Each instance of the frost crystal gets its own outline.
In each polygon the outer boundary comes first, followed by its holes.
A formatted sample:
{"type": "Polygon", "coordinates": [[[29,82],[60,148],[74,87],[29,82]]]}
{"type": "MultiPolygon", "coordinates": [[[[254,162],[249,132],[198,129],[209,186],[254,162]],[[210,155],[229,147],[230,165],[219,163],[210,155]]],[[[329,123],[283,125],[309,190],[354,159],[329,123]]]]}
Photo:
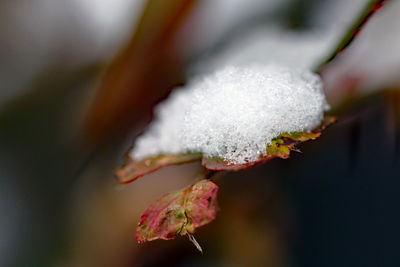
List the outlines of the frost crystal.
{"type": "Polygon", "coordinates": [[[214,157],[219,157],[236,164],[255,161],[262,155],[266,155],[266,146],[271,143],[272,139],[286,132],[311,131],[320,125],[324,111],[328,109],[321,80],[318,75],[307,71],[294,69],[273,65],[252,65],[244,67],[227,67],[213,74],[194,81],[185,88],[177,90],[171,95],[169,99],[157,107],[155,111],[156,120],[150,125],[145,134],[137,139],[131,155],[134,159],[140,159],[161,154],[171,154],[191,152],[202,152],[205,156],[214,157]]]}

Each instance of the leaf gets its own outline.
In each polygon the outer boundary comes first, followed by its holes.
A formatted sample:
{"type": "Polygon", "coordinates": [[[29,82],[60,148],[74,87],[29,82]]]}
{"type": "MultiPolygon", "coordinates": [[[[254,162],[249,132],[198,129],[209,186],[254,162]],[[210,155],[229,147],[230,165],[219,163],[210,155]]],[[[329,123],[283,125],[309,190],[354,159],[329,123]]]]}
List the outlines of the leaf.
{"type": "Polygon", "coordinates": [[[223,159],[214,157],[206,157],[202,156],[202,153],[178,154],[174,155],[161,155],[151,158],[144,159],[140,161],[136,161],[128,156],[125,166],[116,169],[116,174],[120,182],[125,184],[132,182],[145,175],[149,174],[162,168],[173,165],[178,165],[188,163],[202,159],[202,164],[207,170],[222,171],[236,171],[249,168],[266,162],[272,159],[277,158],[285,159],[289,157],[291,150],[296,150],[295,145],[309,140],[313,140],[317,139],[325,128],[336,121],[336,117],[326,116],[324,120],[319,128],[312,132],[300,132],[284,133],[272,140],[272,144],[267,147],[267,156],[261,156],[258,161],[241,164],[233,164],[228,162],[223,159]]]}
{"type": "Polygon", "coordinates": [[[300,132],[284,133],[272,140],[271,144],[267,146],[266,151],[267,151],[266,156],[261,156],[257,161],[240,164],[233,164],[224,160],[224,159],[213,157],[203,157],[202,161],[202,165],[209,170],[220,171],[236,171],[249,168],[266,162],[275,158],[280,158],[285,159],[289,158],[291,150],[296,150],[295,145],[310,140],[314,140],[320,137],[322,131],[328,126],[336,121],[336,117],[326,117],[320,127],[314,131],[309,133],[307,132],[300,132]]]}
{"type": "Polygon", "coordinates": [[[144,159],[140,161],[136,161],[129,157],[127,159],[125,166],[124,166],[115,170],[117,176],[121,183],[125,183],[124,184],[132,182],[143,176],[153,172],[159,169],[167,166],[176,165],[192,162],[201,159],[201,153],[193,153],[191,154],[163,155],[161,155],[151,158],[144,159]]]}
{"type": "Polygon", "coordinates": [[[184,189],[174,193],[167,194],[149,206],[142,215],[136,233],[136,241],[143,242],[159,239],[169,240],[174,238],[179,235],[190,235],[194,233],[195,229],[209,223],[215,219],[218,209],[217,200],[218,186],[209,180],[202,180],[184,189]]]}

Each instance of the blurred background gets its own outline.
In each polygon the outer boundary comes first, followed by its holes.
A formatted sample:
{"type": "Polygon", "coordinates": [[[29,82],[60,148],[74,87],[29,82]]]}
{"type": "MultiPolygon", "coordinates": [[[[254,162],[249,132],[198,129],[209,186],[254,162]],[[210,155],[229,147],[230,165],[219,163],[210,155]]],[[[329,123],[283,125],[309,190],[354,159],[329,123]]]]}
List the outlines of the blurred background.
{"type": "Polygon", "coordinates": [[[368,4],[369,0],[170,0],[2,0],[0,8],[0,266],[324,266],[400,266],[399,248],[400,160],[399,124],[400,114],[400,36],[400,1],[389,0],[368,22],[351,45],[320,71],[332,112],[340,121],[325,131],[320,139],[300,145],[301,153],[292,154],[289,160],[275,160],[264,165],[240,172],[218,175],[220,212],[214,222],[197,230],[195,236],[205,252],[202,256],[186,237],[137,245],[135,238],[136,225],[144,209],[162,195],[186,186],[201,169],[199,162],[166,168],[128,185],[119,185],[114,176],[114,169],[123,164],[125,153],[131,148],[134,139],[152,119],[152,108],[178,86],[227,65],[273,62],[313,70],[326,59],[368,4]]]}

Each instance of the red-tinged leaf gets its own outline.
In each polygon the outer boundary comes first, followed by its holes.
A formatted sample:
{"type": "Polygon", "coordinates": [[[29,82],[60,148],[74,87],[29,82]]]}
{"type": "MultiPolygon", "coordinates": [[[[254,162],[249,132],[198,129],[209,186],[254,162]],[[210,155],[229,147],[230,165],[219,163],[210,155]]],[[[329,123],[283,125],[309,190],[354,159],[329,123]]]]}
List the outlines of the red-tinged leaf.
{"type": "MultiPolygon", "coordinates": [[[[191,192],[187,195],[185,211],[188,219],[186,224],[183,230],[187,231],[188,233],[193,234],[195,229],[209,223],[215,219],[218,208],[217,200],[218,186],[214,183],[209,180],[202,180],[191,187],[191,192]]],[[[184,232],[180,233],[184,235],[184,232]]]]}
{"type": "Polygon", "coordinates": [[[140,161],[136,161],[128,157],[125,166],[121,167],[116,170],[116,174],[120,181],[122,183],[126,184],[134,181],[143,176],[153,172],[159,169],[167,166],[176,165],[192,162],[201,159],[201,153],[193,153],[191,154],[163,155],[160,155],[156,157],[150,158],[145,159],[140,161]]]}
{"type": "Polygon", "coordinates": [[[194,233],[195,229],[209,223],[215,219],[218,209],[217,200],[218,186],[209,180],[202,180],[187,188],[177,192],[168,194],[158,200],[148,207],[142,215],[136,233],[136,238],[138,242],[144,242],[159,239],[169,240],[174,238],[179,235],[190,235],[194,233]]]}
{"type": "Polygon", "coordinates": [[[157,239],[164,239],[166,240],[175,238],[182,230],[186,222],[186,218],[184,204],[185,195],[183,191],[168,194],[158,200],[146,209],[142,215],[136,233],[136,240],[139,242],[151,241],[157,239]]]}
{"type": "Polygon", "coordinates": [[[336,121],[336,117],[326,117],[320,127],[314,131],[309,133],[307,132],[300,132],[284,133],[272,140],[271,144],[266,147],[267,152],[265,156],[261,156],[257,161],[249,162],[242,164],[234,164],[224,160],[224,159],[213,157],[203,157],[202,162],[203,166],[210,170],[221,171],[236,171],[249,168],[266,162],[272,159],[276,158],[280,158],[285,159],[289,158],[291,151],[296,149],[294,145],[310,140],[314,140],[320,137],[322,131],[328,126],[336,121]]]}

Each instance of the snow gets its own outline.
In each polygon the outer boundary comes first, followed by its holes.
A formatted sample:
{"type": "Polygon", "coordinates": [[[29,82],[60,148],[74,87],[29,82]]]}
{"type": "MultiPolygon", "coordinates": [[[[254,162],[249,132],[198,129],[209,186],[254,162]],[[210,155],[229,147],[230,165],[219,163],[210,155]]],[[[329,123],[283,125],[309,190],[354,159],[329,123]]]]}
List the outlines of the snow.
{"type": "Polygon", "coordinates": [[[177,44],[179,47],[179,51],[189,58],[200,54],[213,47],[223,40],[233,31],[237,31],[242,25],[254,20],[261,18],[268,18],[272,21],[278,21],[279,16],[293,0],[216,0],[203,0],[197,1],[186,20],[178,36],[177,44]]]}
{"type": "Polygon", "coordinates": [[[272,139],[285,132],[306,131],[311,131],[320,125],[324,111],[329,108],[324,95],[322,83],[318,75],[306,70],[295,69],[276,65],[267,65],[254,64],[239,67],[229,66],[206,76],[194,80],[184,88],[174,91],[168,99],[157,107],[155,111],[156,118],[144,134],[137,139],[131,154],[134,159],[138,160],[161,154],[171,154],[191,152],[202,152],[205,156],[222,158],[231,163],[237,164],[255,161],[262,155],[266,155],[266,146],[271,143],[272,139]]]}
{"type": "Polygon", "coordinates": [[[0,36],[0,66],[2,66],[0,73],[0,111],[4,108],[7,103],[16,99],[32,89],[33,85],[39,77],[58,66],[67,69],[78,70],[84,66],[109,60],[128,39],[138,20],[145,3],[144,0],[37,0],[33,1],[0,1],[0,15],[1,19],[0,36]]]}
{"type": "Polygon", "coordinates": [[[356,0],[352,1],[342,0],[316,2],[312,7],[312,11],[309,16],[310,24],[308,28],[300,30],[290,29],[279,20],[261,24],[245,30],[233,37],[233,39],[220,49],[211,53],[195,62],[189,70],[189,75],[196,75],[200,73],[208,73],[230,65],[244,65],[256,63],[267,64],[275,63],[295,68],[316,69],[321,62],[333,51],[337,44],[367,4],[368,0],[356,0]]]}
{"type": "Polygon", "coordinates": [[[266,27],[257,27],[246,33],[239,36],[235,39],[219,53],[210,55],[206,58],[197,63],[191,68],[190,73],[205,73],[217,70],[225,66],[234,65],[246,65],[254,63],[265,64],[278,64],[296,68],[310,69],[314,69],[335,46],[338,39],[337,31],[318,31],[314,30],[300,32],[286,29],[281,27],[273,26],[266,27]]]}
{"type": "Polygon", "coordinates": [[[312,25],[316,28],[321,29],[325,31],[335,31],[341,34],[344,34],[354,22],[359,15],[361,14],[365,7],[369,4],[370,0],[329,0],[327,1],[316,1],[313,10],[314,12],[310,15],[309,19],[312,25]]]}

